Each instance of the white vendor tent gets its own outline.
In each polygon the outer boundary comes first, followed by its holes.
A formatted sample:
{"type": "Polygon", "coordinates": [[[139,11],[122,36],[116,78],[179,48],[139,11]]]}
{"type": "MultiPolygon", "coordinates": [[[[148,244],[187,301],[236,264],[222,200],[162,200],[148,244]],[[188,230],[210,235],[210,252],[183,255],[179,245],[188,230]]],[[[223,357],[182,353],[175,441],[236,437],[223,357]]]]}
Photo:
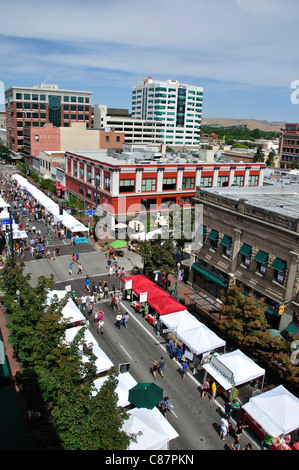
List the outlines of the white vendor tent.
{"type": "Polygon", "coordinates": [[[50,197],[46,196],[43,192],[30,183],[27,179],[17,173],[11,177],[15,179],[21,188],[28,191],[45,209],[47,211],[53,215],[55,220],[60,222],[69,230],[74,233],[81,232],[85,232],[89,230],[88,228],[83,225],[83,224],[70,214],[63,210],[63,214],[59,214],[59,205],[53,201],[50,197]]]}
{"type": "Polygon", "coordinates": [[[128,411],[129,419],[124,422],[122,429],[124,431],[133,438],[127,450],[167,450],[169,441],[174,439],[180,436],[155,406],[152,410],[141,408],[135,408],[128,411]]]}
{"type": "Polygon", "coordinates": [[[213,332],[186,310],[181,311],[160,316],[160,321],[169,328],[174,328],[174,334],[196,355],[211,351],[221,347],[225,347],[226,342],[220,338],[213,332]]]}
{"type": "MultiPolygon", "coordinates": [[[[69,323],[80,322],[84,325],[86,323],[86,319],[82,313],[76,305],[71,298],[69,298],[66,304],[62,309],[62,313],[63,319],[67,320],[68,322],[69,323]]],[[[53,291],[49,291],[48,295],[47,296],[47,304],[49,305],[53,299],[56,294],[56,296],[59,301],[63,300],[68,293],[68,292],[64,290],[60,291],[55,290],[53,291]]]]}
{"type": "MultiPolygon", "coordinates": [[[[118,399],[117,406],[125,407],[131,404],[128,399],[129,391],[132,388],[138,383],[128,371],[124,373],[119,373],[117,377],[118,385],[115,390],[116,394],[118,395],[118,399]]],[[[97,390],[93,392],[94,396],[108,378],[106,375],[106,377],[102,377],[95,380],[94,384],[97,390]]]]}
{"type": "MultiPolygon", "coordinates": [[[[99,346],[96,340],[87,328],[84,327],[84,331],[85,329],[83,340],[88,344],[92,344],[92,351],[96,358],[95,362],[97,369],[97,373],[108,371],[109,369],[113,367],[113,363],[99,346]]],[[[65,339],[67,343],[71,343],[74,339],[76,335],[81,329],[83,327],[73,327],[75,328],[70,328],[66,330],[65,335],[65,339]]],[[[82,354],[82,361],[85,362],[87,361],[87,357],[82,354]]],[[[80,354],[83,352],[83,346],[80,350],[80,354]]]]}
{"type": "Polygon", "coordinates": [[[205,378],[208,373],[226,390],[232,390],[232,394],[235,387],[251,381],[257,378],[265,375],[265,370],[260,367],[240,350],[238,350],[221,355],[218,354],[212,355],[207,364],[203,364],[203,368],[205,369],[205,378]]]}
{"type": "Polygon", "coordinates": [[[282,434],[287,434],[299,428],[299,399],[281,385],[280,386],[249,399],[249,402],[241,407],[263,428],[263,430],[273,437],[277,437],[282,434]]]}

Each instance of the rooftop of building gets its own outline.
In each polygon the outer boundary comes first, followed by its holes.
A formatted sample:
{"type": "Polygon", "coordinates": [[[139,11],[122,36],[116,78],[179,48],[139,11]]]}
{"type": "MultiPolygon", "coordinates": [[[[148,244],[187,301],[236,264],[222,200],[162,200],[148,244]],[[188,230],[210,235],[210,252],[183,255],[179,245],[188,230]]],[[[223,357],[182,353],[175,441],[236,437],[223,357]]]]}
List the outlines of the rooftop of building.
{"type": "Polygon", "coordinates": [[[63,92],[68,93],[92,94],[94,93],[91,91],[86,91],[70,90],[60,89],[58,85],[54,84],[39,84],[38,85],[34,85],[31,87],[19,86],[15,86],[15,85],[11,86],[5,90],[5,93],[12,89],[27,90],[38,90],[46,92],[47,91],[63,92]]]}
{"type": "Polygon", "coordinates": [[[238,203],[240,202],[244,203],[245,211],[246,214],[252,214],[260,210],[273,213],[275,215],[297,220],[299,217],[299,184],[294,184],[290,185],[284,184],[278,184],[273,186],[247,187],[233,187],[235,186],[219,188],[200,188],[200,192],[201,198],[206,199],[217,197],[217,204],[220,205],[227,206],[226,201],[230,200],[233,203],[230,208],[234,207],[238,211],[238,203]]]}
{"type": "MultiPolygon", "coordinates": [[[[195,165],[193,166],[205,164],[212,167],[219,162],[212,162],[207,160],[206,152],[199,150],[199,154],[187,153],[172,153],[163,155],[163,154],[150,149],[150,150],[139,149],[134,151],[124,151],[121,153],[109,154],[107,149],[77,149],[66,153],[98,162],[107,164],[111,166],[130,165],[147,165],[145,164],[154,165],[195,165]]],[[[232,162],[221,162],[221,166],[230,166],[232,162]]],[[[247,165],[242,162],[234,162],[234,164],[247,165]]],[[[263,165],[260,163],[255,163],[254,166],[263,165]]]]}

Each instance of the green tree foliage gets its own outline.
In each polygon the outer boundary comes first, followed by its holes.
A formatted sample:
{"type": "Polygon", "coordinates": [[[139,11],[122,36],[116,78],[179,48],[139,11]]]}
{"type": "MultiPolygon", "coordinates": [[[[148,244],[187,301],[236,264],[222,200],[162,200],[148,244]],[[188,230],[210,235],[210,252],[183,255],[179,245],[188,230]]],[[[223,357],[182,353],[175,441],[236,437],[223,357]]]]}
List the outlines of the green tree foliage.
{"type": "Polygon", "coordinates": [[[234,286],[226,291],[222,291],[221,298],[223,302],[221,309],[221,314],[220,329],[224,332],[241,347],[253,348],[258,345],[266,348],[269,343],[269,335],[265,330],[269,327],[265,315],[266,306],[262,300],[258,300],[250,293],[246,298],[239,287],[234,286]]]}
{"type": "Polygon", "coordinates": [[[221,137],[224,136],[225,138],[225,143],[228,145],[232,145],[235,141],[240,140],[254,141],[261,138],[271,140],[279,137],[279,133],[275,132],[267,131],[263,131],[259,129],[250,130],[245,124],[241,126],[215,127],[216,126],[201,126],[201,134],[209,134],[214,133],[221,137]]]}
{"type": "Polygon", "coordinates": [[[54,297],[50,304],[46,301],[48,289],[53,285],[53,279],[39,278],[36,287],[30,286],[30,276],[23,277],[23,265],[12,265],[8,263],[3,269],[0,280],[1,288],[4,292],[4,301],[9,319],[10,341],[18,358],[23,366],[23,371],[16,374],[15,382],[23,396],[29,398],[42,413],[42,421],[36,431],[31,437],[35,449],[90,450],[125,450],[131,439],[121,430],[124,420],[129,418],[124,410],[116,405],[118,398],[115,392],[117,384],[116,371],[112,370],[106,383],[99,391],[95,391],[94,384],[97,374],[94,355],[91,348],[84,339],[85,327],[81,328],[71,344],[65,343],[65,332],[67,327],[62,317],[62,309],[68,298],[61,301],[54,297]],[[16,294],[17,288],[20,292],[19,303],[16,294]]]}
{"type": "Polygon", "coordinates": [[[268,166],[272,166],[272,168],[275,164],[275,161],[277,157],[276,154],[275,150],[273,149],[271,149],[266,160],[266,165],[268,166]]]}
{"type": "Polygon", "coordinates": [[[265,155],[262,149],[261,145],[259,145],[254,155],[253,160],[255,162],[264,162],[265,160],[265,155]]]}
{"type": "Polygon", "coordinates": [[[144,258],[145,262],[146,274],[150,276],[153,275],[155,271],[159,271],[169,275],[175,268],[176,264],[174,259],[172,255],[173,251],[173,243],[172,239],[162,239],[159,235],[158,239],[154,239],[140,242],[140,252],[144,258]]]}

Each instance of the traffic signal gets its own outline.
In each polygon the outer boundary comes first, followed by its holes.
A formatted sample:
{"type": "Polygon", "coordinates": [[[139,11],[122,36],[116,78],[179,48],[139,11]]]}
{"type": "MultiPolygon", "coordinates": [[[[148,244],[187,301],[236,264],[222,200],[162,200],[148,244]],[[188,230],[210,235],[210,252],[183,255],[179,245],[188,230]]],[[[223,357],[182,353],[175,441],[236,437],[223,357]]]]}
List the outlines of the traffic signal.
{"type": "Polygon", "coordinates": [[[63,215],[63,207],[61,206],[59,206],[59,215],[63,215]]]}
{"type": "Polygon", "coordinates": [[[72,207],[71,210],[71,215],[75,215],[76,213],[76,209],[72,207]]]}

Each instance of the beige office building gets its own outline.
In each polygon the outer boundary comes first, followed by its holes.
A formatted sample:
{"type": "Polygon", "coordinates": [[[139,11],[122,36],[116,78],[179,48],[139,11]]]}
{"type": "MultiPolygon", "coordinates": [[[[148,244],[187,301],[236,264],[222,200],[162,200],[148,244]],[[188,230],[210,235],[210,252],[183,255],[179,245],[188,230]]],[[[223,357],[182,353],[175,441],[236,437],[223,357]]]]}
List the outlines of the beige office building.
{"type": "Polygon", "coordinates": [[[258,298],[263,297],[267,306],[266,315],[272,328],[286,329],[293,333],[298,333],[299,305],[299,189],[298,185],[285,186],[240,188],[242,187],[197,189],[195,203],[202,204],[203,220],[198,230],[202,235],[202,245],[198,245],[192,253],[190,262],[189,281],[196,290],[204,289],[219,299],[221,289],[226,289],[233,283],[244,288],[244,294],[252,293],[258,298]]]}

